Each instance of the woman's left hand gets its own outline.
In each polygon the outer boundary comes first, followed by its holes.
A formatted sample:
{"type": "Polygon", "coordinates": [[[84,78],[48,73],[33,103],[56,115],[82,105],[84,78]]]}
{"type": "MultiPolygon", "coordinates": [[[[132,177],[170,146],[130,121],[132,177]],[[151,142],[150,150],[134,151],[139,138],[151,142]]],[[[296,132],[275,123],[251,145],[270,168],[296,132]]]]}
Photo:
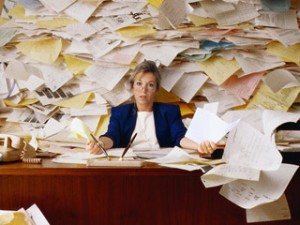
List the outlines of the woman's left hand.
{"type": "Polygon", "coordinates": [[[206,141],[202,142],[198,144],[198,148],[197,149],[200,155],[206,155],[210,154],[209,155],[213,153],[217,148],[217,144],[215,142],[211,141],[206,141]]]}

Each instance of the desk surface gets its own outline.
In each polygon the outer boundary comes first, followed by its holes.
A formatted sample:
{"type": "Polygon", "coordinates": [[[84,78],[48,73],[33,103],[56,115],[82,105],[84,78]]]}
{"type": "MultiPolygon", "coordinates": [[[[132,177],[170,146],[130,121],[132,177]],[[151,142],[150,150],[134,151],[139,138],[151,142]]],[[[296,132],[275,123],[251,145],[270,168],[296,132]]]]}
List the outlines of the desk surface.
{"type": "MultiPolygon", "coordinates": [[[[107,168],[87,167],[83,165],[54,163],[49,160],[44,160],[42,164],[30,164],[18,163],[0,164],[0,190],[2,194],[0,200],[0,208],[16,210],[22,207],[27,208],[36,203],[50,223],[54,225],[82,225],[96,224],[107,225],[121,224],[140,225],[161,225],[197,225],[202,224],[217,225],[222,224],[235,225],[247,224],[245,210],[237,206],[218,194],[220,187],[205,189],[200,179],[201,171],[188,172],[182,170],[160,167],[150,163],[141,168],[107,168]]],[[[270,224],[286,225],[295,224],[300,224],[300,206],[299,202],[300,174],[298,170],[286,191],[292,215],[292,220],[261,223],[254,223],[263,225],[270,224]]]]}

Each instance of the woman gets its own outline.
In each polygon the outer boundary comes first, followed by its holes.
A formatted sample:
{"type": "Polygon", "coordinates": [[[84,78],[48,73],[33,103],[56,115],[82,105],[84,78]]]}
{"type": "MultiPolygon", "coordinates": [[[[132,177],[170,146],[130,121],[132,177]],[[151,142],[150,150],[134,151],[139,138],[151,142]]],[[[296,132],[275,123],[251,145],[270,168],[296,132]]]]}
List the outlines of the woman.
{"type": "MultiPolygon", "coordinates": [[[[211,154],[217,147],[215,143],[211,141],[206,141],[201,143],[197,143],[185,137],[186,129],[182,121],[179,106],[170,104],[154,102],[155,97],[160,87],[161,75],[154,61],[144,61],[136,67],[131,76],[128,83],[134,97],[134,103],[124,105],[112,108],[110,120],[107,132],[99,138],[100,143],[105,149],[126,147],[133,135],[137,133],[135,140],[131,146],[135,148],[145,148],[149,149],[163,147],[170,147],[179,146],[186,149],[192,149],[196,150],[203,156],[211,154]]],[[[97,154],[103,153],[94,141],[87,142],[86,148],[90,153],[97,154]]]]}

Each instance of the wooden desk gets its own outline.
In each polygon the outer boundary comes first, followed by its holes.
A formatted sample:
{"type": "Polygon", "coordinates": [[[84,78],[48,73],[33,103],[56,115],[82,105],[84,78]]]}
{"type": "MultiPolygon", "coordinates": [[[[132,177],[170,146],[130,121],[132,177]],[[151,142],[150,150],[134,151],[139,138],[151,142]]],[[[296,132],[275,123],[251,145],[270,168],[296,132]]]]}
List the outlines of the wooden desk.
{"type": "MultiPolygon", "coordinates": [[[[201,171],[189,172],[175,169],[163,168],[152,165],[144,168],[125,169],[117,168],[87,168],[82,165],[52,163],[51,161],[45,160],[42,165],[16,163],[0,165],[0,209],[16,210],[22,207],[27,208],[35,203],[41,210],[51,225],[142,225],[226,225],[239,225],[246,224],[245,210],[237,206],[218,194],[220,187],[205,189],[200,180],[201,171]]],[[[292,220],[254,224],[276,224],[281,225],[300,224],[300,173],[298,170],[286,191],[292,215],[292,220]]]]}

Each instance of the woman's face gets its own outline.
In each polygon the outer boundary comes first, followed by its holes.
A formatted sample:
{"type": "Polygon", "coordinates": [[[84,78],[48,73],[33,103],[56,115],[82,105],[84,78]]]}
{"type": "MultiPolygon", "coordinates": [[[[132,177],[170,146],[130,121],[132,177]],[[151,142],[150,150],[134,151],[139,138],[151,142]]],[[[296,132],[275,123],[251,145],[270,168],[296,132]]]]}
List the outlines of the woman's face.
{"type": "Polygon", "coordinates": [[[156,93],[158,92],[157,83],[156,77],[150,72],[149,72],[138,75],[134,81],[132,89],[137,106],[139,110],[152,110],[152,107],[156,93]]]}

